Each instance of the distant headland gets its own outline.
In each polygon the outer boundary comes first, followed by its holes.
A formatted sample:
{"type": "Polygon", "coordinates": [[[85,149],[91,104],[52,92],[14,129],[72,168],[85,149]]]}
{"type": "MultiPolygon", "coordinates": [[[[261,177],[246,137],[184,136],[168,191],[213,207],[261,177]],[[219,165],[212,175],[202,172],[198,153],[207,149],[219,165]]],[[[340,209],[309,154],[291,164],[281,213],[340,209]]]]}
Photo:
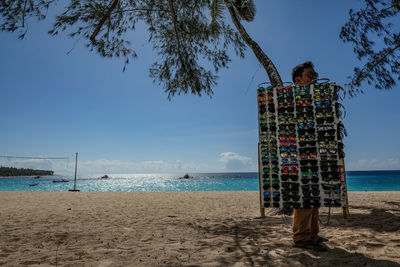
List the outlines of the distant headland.
{"type": "Polygon", "coordinates": [[[0,167],[0,176],[26,176],[45,175],[53,175],[54,173],[54,171],[48,170],[38,170],[26,168],[3,167],[2,167],[0,167]]]}

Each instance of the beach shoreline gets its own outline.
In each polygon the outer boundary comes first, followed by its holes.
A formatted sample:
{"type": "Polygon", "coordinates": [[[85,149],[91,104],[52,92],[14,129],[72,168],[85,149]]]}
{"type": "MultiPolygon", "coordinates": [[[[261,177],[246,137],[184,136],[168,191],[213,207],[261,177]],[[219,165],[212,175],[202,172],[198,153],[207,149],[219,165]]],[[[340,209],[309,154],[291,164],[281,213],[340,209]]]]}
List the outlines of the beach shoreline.
{"type": "MultiPolygon", "coordinates": [[[[316,252],[292,247],[291,230],[292,217],[284,217],[277,215],[260,218],[258,191],[159,192],[41,192],[1,191],[0,196],[0,265],[11,266],[193,266],[301,266],[315,264],[325,266],[400,266],[400,191],[378,192],[349,192],[350,214],[349,219],[343,219],[342,208],[332,208],[329,226],[321,225],[320,234],[330,240],[326,244],[329,252],[316,252]]],[[[327,220],[328,208],[320,208],[320,219],[324,224],[327,220]]]]}

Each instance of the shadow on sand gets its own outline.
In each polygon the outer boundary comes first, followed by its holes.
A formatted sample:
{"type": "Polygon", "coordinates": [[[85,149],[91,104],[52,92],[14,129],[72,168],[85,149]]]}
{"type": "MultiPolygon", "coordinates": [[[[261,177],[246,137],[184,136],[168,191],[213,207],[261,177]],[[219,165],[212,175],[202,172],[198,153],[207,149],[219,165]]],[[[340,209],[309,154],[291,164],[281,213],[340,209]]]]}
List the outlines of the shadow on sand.
{"type": "MultiPolygon", "coordinates": [[[[374,259],[361,252],[351,252],[339,247],[334,247],[331,242],[327,242],[328,252],[317,252],[292,247],[291,232],[292,218],[288,219],[288,226],[283,223],[281,216],[267,217],[263,219],[258,218],[245,220],[227,220],[218,222],[206,220],[198,221],[193,227],[202,232],[207,238],[199,240],[199,253],[208,254],[212,253],[216,254],[214,261],[206,264],[229,266],[237,264],[241,266],[312,266],[387,266],[400,266],[397,262],[386,260],[374,259]]],[[[365,207],[351,207],[352,215],[345,221],[341,214],[332,215],[330,226],[324,226],[324,232],[330,232],[329,228],[352,230],[353,234],[358,229],[363,228],[376,231],[378,235],[384,233],[392,233],[399,230],[399,217],[388,211],[381,209],[365,207]],[[367,215],[358,213],[357,209],[368,209],[367,215]]],[[[365,241],[374,242],[376,246],[383,249],[382,236],[381,240],[368,237],[367,241],[361,236],[356,240],[350,237],[347,240],[350,244],[354,242],[356,251],[359,249],[358,245],[365,241]]],[[[392,205],[397,205],[397,203],[388,203],[392,205]]]]}

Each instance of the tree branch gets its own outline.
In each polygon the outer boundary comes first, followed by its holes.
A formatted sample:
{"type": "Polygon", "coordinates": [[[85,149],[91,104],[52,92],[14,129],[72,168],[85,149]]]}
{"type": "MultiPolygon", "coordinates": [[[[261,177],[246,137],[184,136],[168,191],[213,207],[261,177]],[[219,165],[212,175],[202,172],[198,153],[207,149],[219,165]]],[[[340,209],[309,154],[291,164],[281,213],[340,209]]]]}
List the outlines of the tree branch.
{"type": "Polygon", "coordinates": [[[101,28],[107,19],[108,18],[109,18],[111,13],[114,9],[118,3],[118,0],[114,0],[107,12],[100,21],[92,35],[91,34],[90,40],[93,42],[95,42],[95,38],[99,32],[101,28]]]}
{"type": "Polygon", "coordinates": [[[229,0],[224,0],[225,4],[228,9],[234,24],[241,35],[243,39],[246,43],[252,50],[258,60],[262,65],[267,73],[271,83],[274,86],[283,86],[283,83],[279,73],[273,63],[254,40],[249,36],[245,29],[241,24],[235,12],[234,8],[229,0]]]}
{"type": "Polygon", "coordinates": [[[174,26],[174,29],[177,41],[178,51],[179,57],[183,65],[183,62],[181,54],[180,40],[179,38],[177,24],[177,18],[173,5],[173,0],[169,0],[169,5],[171,13],[174,26]]]}
{"type": "Polygon", "coordinates": [[[24,3],[24,5],[22,17],[22,27],[24,27],[25,16],[26,8],[27,0],[25,0],[24,3]]]}
{"type": "Polygon", "coordinates": [[[400,48],[400,43],[397,44],[397,45],[392,48],[388,49],[384,54],[380,56],[380,58],[376,60],[372,65],[371,63],[373,62],[369,62],[362,68],[361,73],[364,73],[369,72],[375,68],[377,66],[382,63],[387,56],[392,53],[399,48],[400,48]]]}

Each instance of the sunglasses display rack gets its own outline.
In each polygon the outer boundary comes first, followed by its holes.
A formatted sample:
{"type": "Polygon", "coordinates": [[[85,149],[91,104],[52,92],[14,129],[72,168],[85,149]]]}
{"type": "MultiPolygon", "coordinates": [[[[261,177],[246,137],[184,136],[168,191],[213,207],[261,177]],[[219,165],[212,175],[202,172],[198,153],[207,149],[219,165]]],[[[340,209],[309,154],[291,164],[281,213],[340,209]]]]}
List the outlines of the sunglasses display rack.
{"type": "Polygon", "coordinates": [[[273,207],[280,208],[286,214],[291,214],[294,208],[341,207],[346,206],[345,195],[344,168],[343,161],[344,156],[342,139],[345,132],[341,119],[342,115],[342,105],[338,102],[340,87],[333,83],[325,82],[308,85],[281,87],[277,88],[269,87],[259,87],[257,94],[258,102],[259,139],[260,147],[259,153],[260,179],[262,203],[263,208],[273,207]]]}

